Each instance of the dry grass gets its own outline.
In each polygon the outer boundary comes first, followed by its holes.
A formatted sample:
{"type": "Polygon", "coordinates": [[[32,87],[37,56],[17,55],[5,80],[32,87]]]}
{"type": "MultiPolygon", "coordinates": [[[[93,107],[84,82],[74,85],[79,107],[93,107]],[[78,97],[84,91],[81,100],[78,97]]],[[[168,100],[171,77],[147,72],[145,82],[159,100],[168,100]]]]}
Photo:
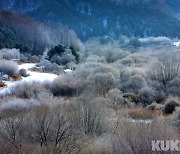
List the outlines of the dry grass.
{"type": "Polygon", "coordinates": [[[81,154],[112,154],[112,152],[110,148],[105,145],[95,145],[97,146],[93,145],[89,145],[86,147],[87,146],[83,147],[83,149],[78,153],[81,154]]]}
{"type": "Polygon", "coordinates": [[[128,114],[130,118],[137,119],[153,119],[158,116],[160,112],[156,110],[150,110],[141,108],[137,108],[135,109],[131,109],[128,114]]]}
{"type": "Polygon", "coordinates": [[[130,153],[145,153],[150,154],[152,153],[152,149],[151,144],[152,140],[175,140],[179,138],[179,135],[178,135],[176,130],[172,127],[164,120],[155,120],[150,124],[136,123],[132,123],[125,121],[121,121],[118,126],[114,135],[112,133],[112,146],[113,154],[130,153]]]}

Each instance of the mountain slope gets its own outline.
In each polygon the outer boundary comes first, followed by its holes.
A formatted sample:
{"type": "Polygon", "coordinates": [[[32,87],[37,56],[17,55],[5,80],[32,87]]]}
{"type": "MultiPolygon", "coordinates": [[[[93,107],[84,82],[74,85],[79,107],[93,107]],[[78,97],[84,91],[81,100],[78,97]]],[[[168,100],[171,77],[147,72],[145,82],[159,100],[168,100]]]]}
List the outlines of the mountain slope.
{"type": "Polygon", "coordinates": [[[73,30],[70,30],[66,27],[59,25],[57,26],[48,24],[44,25],[36,21],[29,17],[20,15],[16,13],[0,9],[0,48],[8,47],[9,48],[15,47],[18,48],[23,52],[31,51],[32,52],[30,53],[39,54],[43,53],[46,48],[51,48],[59,44],[63,44],[67,46],[72,46],[77,50],[79,50],[81,45],[82,45],[76,34],[73,30]]]}
{"type": "Polygon", "coordinates": [[[8,27],[4,25],[0,22],[0,49],[5,48],[11,48],[15,46],[18,42],[18,38],[13,28],[8,27]]]}
{"type": "Polygon", "coordinates": [[[45,23],[50,22],[48,23],[62,24],[74,30],[78,35],[82,39],[87,39],[94,36],[103,36],[107,35],[117,39],[120,35],[145,37],[148,36],[161,36],[176,37],[180,37],[180,21],[164,13],[171,12],[167,14],[173,14],[177,7],[179,7],[179,0],[173,0],[170,2],[167,0],[141,0],[136,1],[130,0],[81,0],[41,0],[7,0],[7,3],[0,2],[0,7],[8,9],[17,11],[31,16],[40,21],[45,23]]]}

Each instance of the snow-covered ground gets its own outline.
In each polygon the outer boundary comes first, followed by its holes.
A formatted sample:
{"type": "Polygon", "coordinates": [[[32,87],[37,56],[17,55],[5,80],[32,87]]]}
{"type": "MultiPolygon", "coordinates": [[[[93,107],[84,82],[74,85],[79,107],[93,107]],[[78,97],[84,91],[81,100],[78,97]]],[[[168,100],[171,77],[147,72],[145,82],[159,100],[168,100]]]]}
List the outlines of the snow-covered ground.
{"type": "Polygon", "coordinates": [[[51,82],[52,81],[56,78],[58,77],[58,75],[47,73],[35,72],[28,70],[32,68],[37,64],[33,63],[24,63],[26,64],[19,65],[19,69],[26,69],[28,74],[30,75],[27,77],[23,77],[22,80],[18,81],[4,81],[7,85],[7,87],[5,88],[0,88],[0,95],[7,93],[10,93],[11,89],[16,85],[20,83],[25,81],[26,82],[31,82],[36,81],[40,82],[49,81],[51,82]]]}
{"type": "Polygon", "coordinates": [[[173,45],[177,47],[180,47],[180,42],[174,42],[173,45]]]}
{"type": "Polygon", "coordinates": [[[138,119],[131,119],[128,121],[135,123],[149,124],[152,123],[153,120],[147,119],[148,120],[138,119]]]}
{"type": "Polygon", "coordinates": [[[27,73],[31,76],[29,76],[25,78],[24,77],[22,81],[37,81],[41,82],[48,81],[52,81],[57,77],[58,77],[57,75],[48,73],[35,72],[28,70],[32,68],[37,64],[31,63],[27,63],[29,64],[25,64],[19,65],[19,69],[23,69],[22,68],[27,70],[27,73]]]}

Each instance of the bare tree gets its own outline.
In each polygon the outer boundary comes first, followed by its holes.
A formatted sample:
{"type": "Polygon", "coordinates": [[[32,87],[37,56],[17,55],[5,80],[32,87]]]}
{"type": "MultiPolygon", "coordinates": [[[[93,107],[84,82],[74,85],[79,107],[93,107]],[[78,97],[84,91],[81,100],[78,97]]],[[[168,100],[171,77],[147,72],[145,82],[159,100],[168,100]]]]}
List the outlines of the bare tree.
{"type": "Polygon", "coordinates": [[[98,136],[104,133],[107,129],[106,116],[105,107],[104,109],[103,103],[105,103],[105,99],[101,98],[94,98],[96,99],[89,98],[92,96],[85,96],[88,98],[79,98],[76,103],[72,105],[71,111],[72,115],[72,120],[80,131],[81,130],[85,135],[89,135],[94,136],[94,135],[98,136]]]}
{"type": "Polygon", "coordinates": [[[10,144],[10,147],[13,147],[11,148],[18,152],[21,152],[23,143],[24,136],[25,134],[23,133],[25,132],[24,129],[23,121],[24,123],[24,118],[23,114],[19,114],[21,115],[10,117],[4,118],[0,123],[0,136],[6,144],[10,144]]]}
{"type": "Polygon", "coordinates": [[[180,72],[180,58],[178,54],[174,53],[164,53],[160,55],[159,54],[158,61],[154,66],[150,68],[149,73],[151,79],[154,80],[158,81],[164,85],[165,86],[166,86],[168,82],[175,78],[179,76],[180,72]]]}
{"type": "MultiPolygon", "coordinates": [[[[154,121],[154,122],[150,124],[140,123],[130,123],[126,121],[120,121],[118,124],[118,125],[117,129],[115,133],[112,137],[112,148],[113,154],[127,153],[131,154],[148,153],[152,153],[152,143],[150,143],[154,140],[169,140],[173,138],[176,138],[177,133],[175,129],[169,125],[168,126],[167,121],[160,120],[158,121],[154,121]]],[[[168,153],[171,153],[169,150],[168,153]]]]}
{"type": "Polygon", "coordinates": [[[45,153],[47,153],[51,152],[60,154],[61,153],[71,153],[75,152],[78,148],[76,134],[77,136],[75,129],[68,119],[66,115],[65,111],[61,110],[64,108],[58,107],[58,106],[50,108],[46,106],[41,106],[34,110],[29,116],[29,134],[30,142],[38,143],[40,145],[41,149],[42,150],[46,149],[45,153]]]}

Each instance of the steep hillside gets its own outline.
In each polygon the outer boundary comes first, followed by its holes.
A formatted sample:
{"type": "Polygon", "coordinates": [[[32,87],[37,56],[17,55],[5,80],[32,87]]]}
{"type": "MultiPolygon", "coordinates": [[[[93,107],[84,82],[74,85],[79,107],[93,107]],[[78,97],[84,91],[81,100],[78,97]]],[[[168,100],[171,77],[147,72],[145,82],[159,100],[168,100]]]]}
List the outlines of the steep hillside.
{"type": "Polygon", "coordinates": [[[8,9],[13,10],[29,15],[42,22],[47,23],[63,24],[76,32],[81,39],[86,39],[90,37],[97,36],[105,36],[107,35],[117,39],[120,35],[135,36],[145,37],[148,36],[161,36],[176,37],[180,37],[180,21],[170,16],[180,7],[180,2],[177,0],[168,1],[170,0],[139,0],[137,1],[127,0],[78,0],[39,0],[8,0],[5,2],[0,2],[0,6],[8,9]]]}
{"type": "Polygon", "coordinates": [[[49,24],[43,25],[42,23],[38,22],[37,22],[33,19],[29,17],[20,15],[16,13],[10,12],[11,11],[0,10],[0,48],[9,47],[7,48],[17,47],[21,49],[24,52],[30,51],[36,54],[43,53],[46,48],[50,48],[54,46],[59,44],[63,44],[67,46],[72,46],[77,49],[79,49],[79,45],[81,44],[80,40],[77,38],[76,34],[73,30],[69,30],[68,28],[61,25],[57,25],[59,26],[49,24]]]}
{"type": "Polygon", "coordinates": [[[7,26],[6,26],[0,22],[0,49],[5,48],[11,48],[15,46],[18,42],[18,38],[13,28],[11,28],[7,26]]]}

